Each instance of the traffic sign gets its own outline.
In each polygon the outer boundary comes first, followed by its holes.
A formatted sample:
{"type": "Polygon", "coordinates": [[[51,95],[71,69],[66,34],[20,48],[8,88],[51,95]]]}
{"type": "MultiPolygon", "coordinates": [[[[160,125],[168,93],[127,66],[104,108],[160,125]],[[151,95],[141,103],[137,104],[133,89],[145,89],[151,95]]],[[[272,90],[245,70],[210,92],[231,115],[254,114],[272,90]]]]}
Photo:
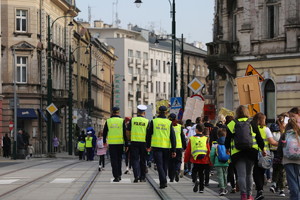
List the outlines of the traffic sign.
{"type": "Polygon", "coordinates": [[[56,106],[52,103],[45,109],[52,115],[58,110],[56,106]]]}
{"type": "Polygon", "coordinates": [[[264,79],[261,74],[259,74],[255,68],[251,65],[249,64],[247,67],[246,71],[245,76],[258,75],[259,77],[259,81],[262,82],[264,81],[264,79]]]}
{"type": "Polygon", "coordinates": [[[171,109],[178,109],[182,108],[182,98],[180,97],[172,97],[171,100],[171,109]]]}
{"type": "Polygon", "coordinates": [[[10,121],[9,124],[9,130],[12,131],[14,127],[14,125],[12,121],[10,121]]]}
{"type": "Polygon", "coordinates": [[[201,81],[196,78],[194,78],[188,85],[188,86],[194,93],[198,93],[204,85],[201,81]]]}

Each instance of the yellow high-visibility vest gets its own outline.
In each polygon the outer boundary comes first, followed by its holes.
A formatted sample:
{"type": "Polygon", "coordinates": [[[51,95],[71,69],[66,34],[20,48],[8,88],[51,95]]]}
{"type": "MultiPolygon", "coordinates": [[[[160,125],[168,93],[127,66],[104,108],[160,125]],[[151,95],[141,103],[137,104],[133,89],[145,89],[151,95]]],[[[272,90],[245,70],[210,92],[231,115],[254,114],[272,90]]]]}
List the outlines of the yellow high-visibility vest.
{"type": "Polygon", "coordinates": [[[199,155],[206,155],[208,150],[207,147],[207,143],[208,137],[202,136],[203,137],[196,136],[192,136],[191,138],[190,136],[191,148],[191,153],[195,161],[199,155]]]}
{"type": "Polygon", "coordinates": [[[175,125],[177,126],[173,126],[176,138],[176,148],[182,148],[181,132],[181,127],[183,127],[179,124],[175,125]]]}
{"type": "Polygon", "coordinates": [[[124,119],[117,117],[113,117],[108,119],[107,120],[108,132],[107,136],[108,140],[108,144],[124,144],[123,129],[123,123],[124,119]]]}
{"type": "MultiPolygon", "coordinates": [[[[258,150],[258,146],[257,142],[255,138],[256,137],[256,133],[253,132],[252,127],[251,125],[251,131],[253,143],[252,148],[254,148],[258,150]]],[[[235,155],[234,154],[239,152],[241,151],[235,148],[234,140],[232,137],[231,144],[231,155],[235,155]]],[[[233,119],[227,126],[230,131],[234,136],[235,132],[234,128],[236,123],[235,123],[233,119]]],[[[238,121],[246,121],[249,119],[247,118],[239,118],[238,121]]]]}
{"type": "Polygon", "coordinates": [[[85,143],[83,142],[78,142],[78,150],[80,151],[84,151],[85,147],[85,143]]]}
{"type": "Polygon", "coordinates": [[[146,134],[149,121],[149,120],[143,117],[135,117],[131,119],[131,141],[140,142],[146,142],[146,134]]]}
{"type": "Polygon", "coordinates": [[[93,147],[92,144],[93,137],[87,137],[85,138],[86,144],[86,148],[90,148],[93,147]]]}
{"type": "Polygon", "coordinates": [[[267,139],[266,131],[266,127],[265,125],[262,129],[261,126],[258,126],[258,128],[260,132],[261,136],[264,141],[265,147],[264,148],[265,150],[269,150],[269,143],[267,139]]]}
{"type": "Polygon", "coordinates": [[[170,136],[170,132],[171,122],[169,119],[165,118],[157,118],[153,119],[153,133],[151,141],[151,145],[152,147],[165,148],[169,148],[171,147],[170,136]]]}

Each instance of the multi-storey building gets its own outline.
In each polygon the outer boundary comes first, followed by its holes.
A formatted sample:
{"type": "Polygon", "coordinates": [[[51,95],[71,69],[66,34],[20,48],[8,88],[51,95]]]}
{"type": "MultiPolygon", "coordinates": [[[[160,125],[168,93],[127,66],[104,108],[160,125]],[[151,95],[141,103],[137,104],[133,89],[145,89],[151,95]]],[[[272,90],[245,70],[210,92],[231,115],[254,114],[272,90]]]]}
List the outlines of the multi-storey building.
{"type": "MultiPolygon", "coordinates": [[[[2,25],[1,21],[2,23],[1,17],[2,17],[0,13],[0,137],[4,136],[1,134],[3,133],[2,128],[3,117],[2,116],[2,103],[3,99],[2,92],[2,64],[1,60],[2,56],[2,45],[1,40],[2,42],[1,36],[2,38],[2,25]]],[[[0,12],[1,10],[2,0],[0,0],[0,12]]]]}
{"type": "Polygon", "coordinates": [[[300,17],[299,13],[300,5],[300,0],[259,0],[249,1],[233,0],[222,1],[216,0],[214,35],[213,42],[208,44],[208,56],[207,61],[211,74],[210,78],[214,80],[217,89],[215,94],[217,106],[221,107],[223,106],[232,110],[239,105],[238,95],[234,78],[244,76],[249,63],[263,76],[264,81],[260,84],[263,98],[263,102],[260,105],[260,111],[264,112],[267,116],[268,122],[274,121],[277,114],[284,112],[295,106],[299,106],[300,90],[299,86],[300,74],[300,47],[299,43],[300,33],[300,17]]]}
{"type": "Polygon", "coordinates": [[[74,7],[75,3],[74,0],[58,0],[54,1],[24,0],[20,1],[2,0],[1,4],[2,40],[2,74],[1,72],[4,98],[3,103],[3,131],[8,133],[8,124],[13,118],[14,113],[12,107],[12,102],[14,91],[13,83],[16,82],[17,87],[16,89],[18,102],[17,117],[17,123],[14,124],[18,129],[22,129],[29,134],[31,144],[36,146],[37,151],[45,150],[47,145],[45,109],[47,105],[47,81],[48,77],[46,47],[47,49],[47,41],[51,41],[52,59],[51,72],[53,93],[52,94],[53,102],[59,110],[52,117],[52,135],[58,136],[61,141],[61,148],[65,149],[65,134],[67,106],[67,84],[68,80],[66,74],[68,74],[67,63],[67,54],[70,41],[70,30],[67,25],[77,14],[79,10],[74,7]],[[46,34],[49,27],[51,32],[50,38],[46,34]],[[48,24],[48,15],[50,18],[50,28],[48,24]]]}

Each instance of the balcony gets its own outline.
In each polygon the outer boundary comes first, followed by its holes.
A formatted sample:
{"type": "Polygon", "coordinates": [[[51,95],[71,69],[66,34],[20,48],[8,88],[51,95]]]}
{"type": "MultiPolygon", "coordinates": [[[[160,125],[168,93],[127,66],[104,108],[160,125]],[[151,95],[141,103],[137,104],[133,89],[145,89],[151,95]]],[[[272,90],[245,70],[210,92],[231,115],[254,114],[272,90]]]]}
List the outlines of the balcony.
{"type": "Polygon", "coordinates": [[[131,57],[128,57],[128,66],[133,66],[133,60],[135,60],[131,57]]]}

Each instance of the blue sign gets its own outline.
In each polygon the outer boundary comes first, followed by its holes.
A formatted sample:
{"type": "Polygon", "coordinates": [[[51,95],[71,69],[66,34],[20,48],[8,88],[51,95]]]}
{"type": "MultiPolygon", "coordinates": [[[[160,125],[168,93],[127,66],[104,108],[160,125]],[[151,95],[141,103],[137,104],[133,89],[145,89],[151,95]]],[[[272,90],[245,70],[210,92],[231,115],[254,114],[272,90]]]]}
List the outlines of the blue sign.
{"type": "Polygon", "coordinates": [[[180,97],[172,97],[171,100],[171,109],[179,109],[183,107],[182,104],[182,98],[180,97]]]}

